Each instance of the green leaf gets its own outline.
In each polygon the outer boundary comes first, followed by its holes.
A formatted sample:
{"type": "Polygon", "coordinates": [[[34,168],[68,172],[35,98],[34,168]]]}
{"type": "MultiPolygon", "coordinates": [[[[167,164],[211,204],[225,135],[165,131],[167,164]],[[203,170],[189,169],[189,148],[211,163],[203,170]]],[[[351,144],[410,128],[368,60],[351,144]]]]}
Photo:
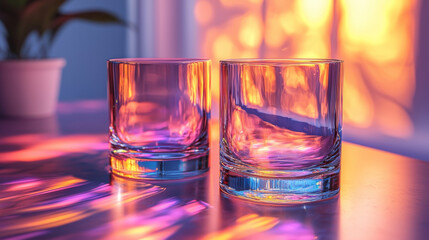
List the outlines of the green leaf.
{"type": "Polygon", "coordinates": [[[95,22],[104,23],[123,23],[123,21],[118,18],[114,15],[110,13],[102,11],[86,11],[84,12],[62,14],[56,17],[55,21],[53,23],[53,27],[56,28],[60,27],[62,25],[70,20],[77,19],[95,22]]]}
{"type": "Polygon", "coordinates": [[[75,20],[77,19],[101,23],[115,23],[126,24],[114,15],[110,13],[102,11],[89,11],[66,14],[61,14],[59,11],[60,7],[68,0],[0,0],[0,21],[4,24],[6,32],[6,40],[9,47],[10,55],[19,58],[23,57],[22,55],[23,47],[30,33],[36,31],[41,37],[46,33],[50,33],[50,43],[54,39],[55,35],[62,26],[71,20],[75,20]]]}
{"type": "Polygon", "coordinates": [[[51,28],[53,19],[58,12],[62,4],[66,2],[66,0],[37,0],[39,1],[34,1],[23,11],[22,15],[22,19],[24,23],[29,29],[38,31],[39,35],[44,35],[42,34],[51,28]]]}
{"type": "Polygon", "coordinates": [[[58,11],[60,7],[66,0],[40,0],[34,1],[35,0],[28,2],[28,4],[20,13],[15,21],[13,21],[12,27],[8,28],[9,35],[7,40],[11,51],[12,52],[19,57],[21,57],[22,48],[27,38],[31,32],[36,31],[38,32],[40,36],[45,32],[51,27],[51,23],[55,15],[58,11]]]}

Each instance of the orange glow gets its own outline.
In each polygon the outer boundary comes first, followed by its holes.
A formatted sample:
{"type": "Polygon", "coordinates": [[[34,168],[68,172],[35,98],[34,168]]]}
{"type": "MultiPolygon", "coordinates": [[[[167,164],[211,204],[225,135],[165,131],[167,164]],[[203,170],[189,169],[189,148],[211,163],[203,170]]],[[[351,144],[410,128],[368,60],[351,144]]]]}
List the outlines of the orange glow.
{"type": "MultiPolygon", "coordinates": [[[[211,73],[209,69],[211,64],[207,62],[195,62],[197,63],[188,64],[186,71],[186,86],[183,90],[187,93],[193,105],[198,105],[202,109],[204,108],[210,111],[211,105],[211,95],[208,87],[211,83],[210,78],[211,73]]],[[[180,75],[180,71],[184,71],[181,69],[178,70],[180,75]]]]}
{"type": "Polygon", "coordinates": [[[252,69],[247,66],[243,66],[241,78],[242,82],[242,89],[243,99],[245,104],[249,104],[251,108],[251,106],[258,106],[260,107],[264,105],[263,100],[261,96],[260,87],[255,85],[256,80],[253,77],[251,70],[252,69]]]}
{"type": "MultiPolygon", "coordinates": [[[[279,23],[286,35],[290,35],[298,31],[300,31],[301,30],[297,28],[296,20],[294,14],[289,12],[283,12],[285,13],[280,13],[278,19],[280,21],[279,23]]],[[[268,36],[271,34],[267,33],[268,36]]],[[[274,24],[269,24],[272,25],[274,24]]]]}
{"type": "Polygon", "coordinates": [[[299,66],[300,67],[289,67],[284,69],[282,73],[284,84],[284,93],[282,96],[282,106],[284,110],[287,110],[302,116],[310,118],[317,118],[319,114],[317,107],[318,106],[316,97],[310,90],[309,86],[307,82],[308,77],[305,69],[311,69],[311,68],[299,66]]]}
{"type": "Polygon", "coordinates": [[[25,231],[34,231],[56,227],[60,226],[80,220],[85,218],[90,215],[83,212],[77,211],[62,211],[57,213],[43,214],[38,215],[40,216],[32,217],[26,217],[25,220],[20,222],[16,224],[12,224],[2,227],[2,231],[9,232],[17,231],[25,229],[25,231]]]}
{"type": "Polygon", "coordinates": [[[122,99],[119,99],[123,102],[127,102],[128,99],[133,99],[136,92],[135,87],[135,82],[127,76],[135,76],[136,66],[131,64],[121,64],[120,63],[119,68],[121,83],[119,87],[118,91],[125,94],[121,94],[122,99]]]}
{"type": "Polygon", "coordinates": [[[40,184],[40,182],[25,182],[27,183],[23,183],[12,186],[9,188],[4,191],[20,191],[33,188],[34,187],[40,184]]]}
{"type": "MultiPolygon", "coordinates": [[[[343,106],[345,126],[356,129],[368,129],[371,134],[379,134],[397,138],[407,138],[413,135],[413,123],[409,114],[415,91],[415,53],[414,44],[416,39],[417,7],[419,0],[401,1],[382,0],[378,1],[366,0],[322,0],[318,1],[306,0],[284,1],[285,0],[255,1],[240,0],[236,1],[220,0],[220,5],[213,1],[209,10],[219,17],[211,19],[210,24],[202,24],[201,33],[203,42],[201,52],[214,60],[213,73],[213,102],[219,101],[218,76],[218,60],[238,57],[287,58],[295,57],[300,58],[339,58],[345,60],[343,106]],[[264,18],[260,12],[265,9],[264,18]]],[[[326,114],[326,109],[315,109],[314,96],[305,96],[300,94],[301,98],[294,108],[295,113],[304,116],[315,117],[326,114]]],[[[259,86],[252,84],[251,77],[246,75],[247,93],[247,102],[257,106],[263,106],[259,86]]],[[[297,77],[295,84],[292,80],[287,83],[305,90],[305,85],[297,77]]],[[[204,5],[206,0],[197,0],[204,5]]],[[[293,74],[299,77],[299,72],[293,74]]],[[[327,82],[322,82],[325,88],[327,82]]]]}
{"type": "Polygon", "coordinates": [[[106,141],[106,136],[102,134],[100,135],[74,135],[52,138],[54,137],[48,138],[43,137],[33,144],[25,147],[24,149],[0,153],[0,158],[2,162],[13,161],[35,161],[48,159],[63,156],[74,153],[88,152],[92,152],[107,149],[108,145],[106,141]]]}
{"type": "MultiPolygon", "coordinates": [[[[128,158],[123,159],[119,159],[113,156],[110,157],[110,162],[112,169],[125,170],[123,171],[134,172],[154,172],[157,170],[149,169],[145,168],[141,166],[140,167],[138,163],[139,162],[134,159],[128,158]]],[[[115,174],[122,175],[124,175],[119,171],[115,171],[115,174]]],[[[126,174],[125,177],[130,177],[126,174]]]]}
{"type": "Polygon", "coordinates": [[[302,116],[305,116],[311,118],[318,118],[319,114],[317,108],[317,101],[316,97],[312,94],[308,94],[307,96],[303,95],[302,95],[298,98],[294,98],[294,104],[290,109],[294,112],[302,116]]]}
{"type": "Polygon", "coordinates": [[[229,7],[238,7],[240,6],[245,7],[249,5],[250,4],[262,4],[262,1],[264,0],[237,0],[233,1],[227,0],[220,0],[220,1],[224,6],[229,7]]]}
{"type": "Polygon", "coordinates": [[[23,134],[25,135],[20,135],[7,137],[3,138],[0,139],[0,143],[5,144],[16,144],[25,145],[29,144],[49,138],[49,136],[45,134],[23,134]]]}
{"type": "Polygon", "coordinates": [[[235,47],[232,41],[229,36],[228,36],[224,34],[219,36],[215,39],[213,46],[213,51],[219,59],[228,58],[227,56],[229,55],[229,54],[235,47]]]}
{"type": "Polygon", "coordinates": [[[190,217],[198,214],[209,207],[204,203],[199,201],[193,200],[186,203],[183,203],[175,198],[168,198],[159,202],[154,206],[144,210],[109,223],[104,226],[115,230],[108,234],[110,234],[107,239],[125,239],[129,238],[134,239],[164,239],[171,238],[173,234],[183,226],[183,221],[190,217]]]}
{"type": "Polygon", "coordinates": [[[243,17],[239,32],[239,40],[242,45],[245,46],[252,48],[258,47],[261,44],[262,40],[262,23],[259,17],[255,15],[249,15],[244,17],[243,17]]]}
{"type": "Polygon", "coordinates": [[[276,89],[276,85],[275,68],[271,66],[263,66],[265,67],[260,67],[260,72],[258,72],[258,73],[262,72],[261,76],[262,75],[265,92],[266,94],[275,93],[276,89]]]}
{"type": "Polygon", "coordinates": [[[415,89],[414,62],[414,50],[417,0],[401,1],[341,0],[340,4],[341,20],[339,24],[338,46],[339,54],[345,61],[344,103],[345,123],[358,128],[367,128],[388,136],[400,138],[410,137],[413,133],[413,125],[408,112],[411,105],[415,89]]]}
{"type": "Polygon", "coordinates": [[[306,76],[304,70],[304,68],[300,67],[289,67],[284,69],[282,73],[284,82],[285,90],[284,88],[285,92],[288,88],[293,88],[295,89],[300,88],[303,90],[308,90],[309,88],[306,80],[306,76]]]}
{"type": "Polygon", "coordinates": [[[0,196],[0,200],[9,200],[13,199],[15,200],[21,198],[30,198],[39,195],[41,195],[70,188],[76,187],[85,184],[85,181],[81,179],[68,176],[63,176],[65,177],[56,178],[55,181],[49,179],[41,181],[42,180],[35,179],[22,183],[15,183],[5,190],[5,192],[18,192],[12,196],[4,197],[0,196]],[[22,194],[21,191],[25,191],[22,194]]]}
{"type": "Polygon", "coordinates": [[[281,25],[278,24],[280,19],[280,16],[276,15],[272,15],[270,14],[267,18],[267,25],[265,30],[266,32],[265,43],[266,41],[267,46],[274,48],[278,48],[282,46],[287,37],[287,33],[281,29],[281,25]]]}
{"type": "Polygon", "coordinates": [[[397,104],[394,102],[386,99],[380,98],[377,103],[380,108],[378,117],[377,118],[377,122],[380,127],[380,129],[385,135],[401,138],[406,138],[411,136],[413,131],[413,125],[411,120],[407,112],[397,104]]]}
{"type": "Polygon", "coordinates": [[[264,57],[275,58],[306,57],[329,57],[331,49],[331,28],[333,12],[333,4],[332,0],[314,1],[302,0],[304,1],[293,1],[274,0],[266,2],[266,13],[267,19],[265,25],[265,35],[264,37],[266,45],[264,57]]]}
{"type": "Polygon", "coordinates": [[[213,12],[211,4],[209,1],[198,1],[195,5],[194,11],[195,17],[198,23],[203,24],[203,25],[208,23],[212,20],[213,16],[213,12]]]}
{"type": "Polygon", "coordinates": [[[329,21],[330,15],[332,12],[332,0],[320,0],[316,1],[310,0],[301,0],[297,2],[299,13],[301,18],[308,27],[312,28],[319,27],[325,25],[329,21]]]}
{"type": "MultiPolygon", "coordinates": [[[[165,189],[147,184],[137,184],[140,186],[138,190],[126,190],[122,192],[120,202],[112,192],[116,190],[125,190],[116,184],[113,188],[107,184],[99,185],[89,190],[86,184],[84,192],[70,194],[70,192],[61,192],[60,196],[56,193],[72,187],[76,191],[82,185],[87,183],[86,181],[69,176],[63,176],[65,177],[41,179],[26,179],[19,181],[6,183],[10,186],[9,191],[17,191],[11,194],[0,194],[0,201],[9,200],[15,203],[14,207],[5,209],[3,223],[0,227],[0,238],[9,235],[35,231],[44,230],[64,225],[81,220],[95,214],[115,208],[119,205],[127,205],[135,201],[141,200],[159,193],[165,189]],[[24,183],[27,190],[23,190],[24,183]],[[31,185],[27,183],[38,183],[31,185]],[[38,198],[34,196],[42,196],[38,198]]],[[[190,214],[195,214],[195,211],[202,211],[202,208],[192,207],[190,214]]]]}
{"type": "Polygon", "coordinates": [[[347,69],[348,75],[353,76],[353,78],[348,78],[344,83],[344,90],[348,92],[343,94],[344,108],[343,107],[344,115],[344,119],[346,123],[364,128],[370,127],[373,121],[374,115],[374,104],[369,90],[364,83],[361,75],[359,70],[351,66],[347,69]]]}
{"type": "Polygon", "coordinates": [[[203,87],[204,82],[202,81],[198,81],[198,78],[202,77],[197,73],[203,74],[202,73],[202,71],[198,71],[196,64],[189,64],[186,71],[187,75],[186,80],[187,87],[186,89],[192,104],[201,104],[203,101],[202,94],[198,94],[200,93],[200,89],[204,88],[203,87]]]}
{"type": "Polygon", "coordinates": [[[240,239],[248,237],[258,233],[267,231],[275,226],[279,223],[278,219],[274,217],[270,217],[260,216],[256,214],[248,214],[237,219],[235,225],[227,228],[219,232],[213,233],[208,235],[203,238],[205,240],[210,240],[214,239],[219,240],[240,239]]]}
{"type": "MultiPolygon", "coordinates": [[[[220,166],[219,165],[219,150],[220,152],[219,143],[219,137],[220,130],[219,121],[212,118],[210,121],[209,135],[210,143],[210,150],[209,154],[210,164],[210,168],[209,175],[206,182],[206,188],[208,192],[207,197],[208,204],[211,206],[220,206],[220,200],[219,181],[220,166]]],[[[207,229],[207,232],[212,232],[217,230],[220,226],[221,222],[221,211],[208,211],[208,219],[207,217],[209,223],[205,225],[207,229]]]]}
{"type": "MultiPolygon", "coordinates": [[[[210,11],[213,11],[215,17],[207,24],[200,24],[205,26],[201,29],[201,39],[202,45],[201,54],[206,57],[212,59],[212,97],[214,110],[213,114],[217,117],[217,113],[219,98],[219,60],[224,59],[228,59],[240,57],[245,57],[250,58],[258,56],[259,48],[264,37],[263,32],[263,23],[261,9],[263,0],[222,0],[220,1],[210,1],[211,4],[210,11]],[[220,16],[217,14],[227,10],[233,10],[227,15],[221,14],[220,16]]],[[[203,2],[208,0],[197,0],[197,4],[203,2]]]]}
{"type": "Polygon", "coordinates": [[[204,66],[206,69],[205,73],[207,74],[204,77],[205,81],[204,79],[205,88],[204,86],[205,92],[203,93],[206,97],[203,99],[206,101],[205,104],[206,111],[210,113],[211,111],[212,98],[211,89],[211,83],[212,85],[211,76],[211,66],[212,66],[211,62],[204,66]]]}

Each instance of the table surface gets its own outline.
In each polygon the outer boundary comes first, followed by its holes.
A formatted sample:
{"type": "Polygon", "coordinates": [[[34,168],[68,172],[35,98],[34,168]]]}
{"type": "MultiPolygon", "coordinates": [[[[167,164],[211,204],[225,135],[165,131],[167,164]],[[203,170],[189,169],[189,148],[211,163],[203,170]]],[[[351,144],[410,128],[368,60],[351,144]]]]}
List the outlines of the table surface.
{"type": "Polygon", "coordinates": [[[218,179],[219,169],[218,125],[214,120],[211,124],[211,136],[210,171],[200,177],[183,180],[154,182],[129,180],[112,176],[109,172],[107,135],[108,115],[104,104],[96,101],[62,103],[57,116],[45,119],[0,119],[0,239],[75,239],[80,237],[84,239],[279,239],[427,239],[429,231],[429,162],[422,161],[366,147],[344,142],[342,153],[340,195],[330,200],[306,204],[287,206],[265,205],[227,197],[219,191],[218,179]]]}

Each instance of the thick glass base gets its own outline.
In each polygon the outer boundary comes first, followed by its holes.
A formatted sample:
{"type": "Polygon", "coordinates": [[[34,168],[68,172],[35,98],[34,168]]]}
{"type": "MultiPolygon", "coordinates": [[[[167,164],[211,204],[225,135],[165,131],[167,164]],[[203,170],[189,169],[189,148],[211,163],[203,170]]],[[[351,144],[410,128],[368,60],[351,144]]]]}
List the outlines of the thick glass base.
{"type": "Polygon", "coordinates": [[[265,203],[284,204],[290,204],[311,202],[331,198],[339,193],[339,167],[327,172],[314,174],[306,176],[290,178],[280,177],[264,177],[253,175],[248,175],[230,170],[221,165],[220,182],[220,187],[223,192],[227,193],[239,198],[265,203]]]}
{"type": "Polygon", "coordinates": [[[195,156],[189,156],[180,159],[168,156],[164,159],[159,159],[138,157],[134,156],[132,157],[115,154],[115,152],[111,152],[110,161],[112,173],[124,177],[136,179],[163,180],[180,179],[195,176],[205,172],[209,170],[208,153],[200,153],[195,156]]]}

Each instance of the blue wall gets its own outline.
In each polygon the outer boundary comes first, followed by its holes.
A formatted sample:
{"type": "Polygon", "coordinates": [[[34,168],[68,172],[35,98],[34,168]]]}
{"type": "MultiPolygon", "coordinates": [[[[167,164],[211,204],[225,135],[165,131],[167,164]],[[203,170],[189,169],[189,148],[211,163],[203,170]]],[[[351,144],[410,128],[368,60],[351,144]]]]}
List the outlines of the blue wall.
{"type": "MultiPolygon", "coordinates": [[[[69,23],[59,33],[50,52],[50,57],[62,57],[66,59],[67,63],[63,71],[63,75],[60,94],[60,101],[69,101],[83,99],[101,99],[107,97],[107,78],[106,61],[110,58],[126,57],[126,39],[127,27],[115,24],[99,24],[81,21],[77,20],[69,23]]],[[[64,6],[63,11],[68,12],[83,10],[105,10],[115,14],[122,19],[126,21],[126,9],[127,1],[109,0],[92,0],[90,1],[70,1],[64,6]]]]}

